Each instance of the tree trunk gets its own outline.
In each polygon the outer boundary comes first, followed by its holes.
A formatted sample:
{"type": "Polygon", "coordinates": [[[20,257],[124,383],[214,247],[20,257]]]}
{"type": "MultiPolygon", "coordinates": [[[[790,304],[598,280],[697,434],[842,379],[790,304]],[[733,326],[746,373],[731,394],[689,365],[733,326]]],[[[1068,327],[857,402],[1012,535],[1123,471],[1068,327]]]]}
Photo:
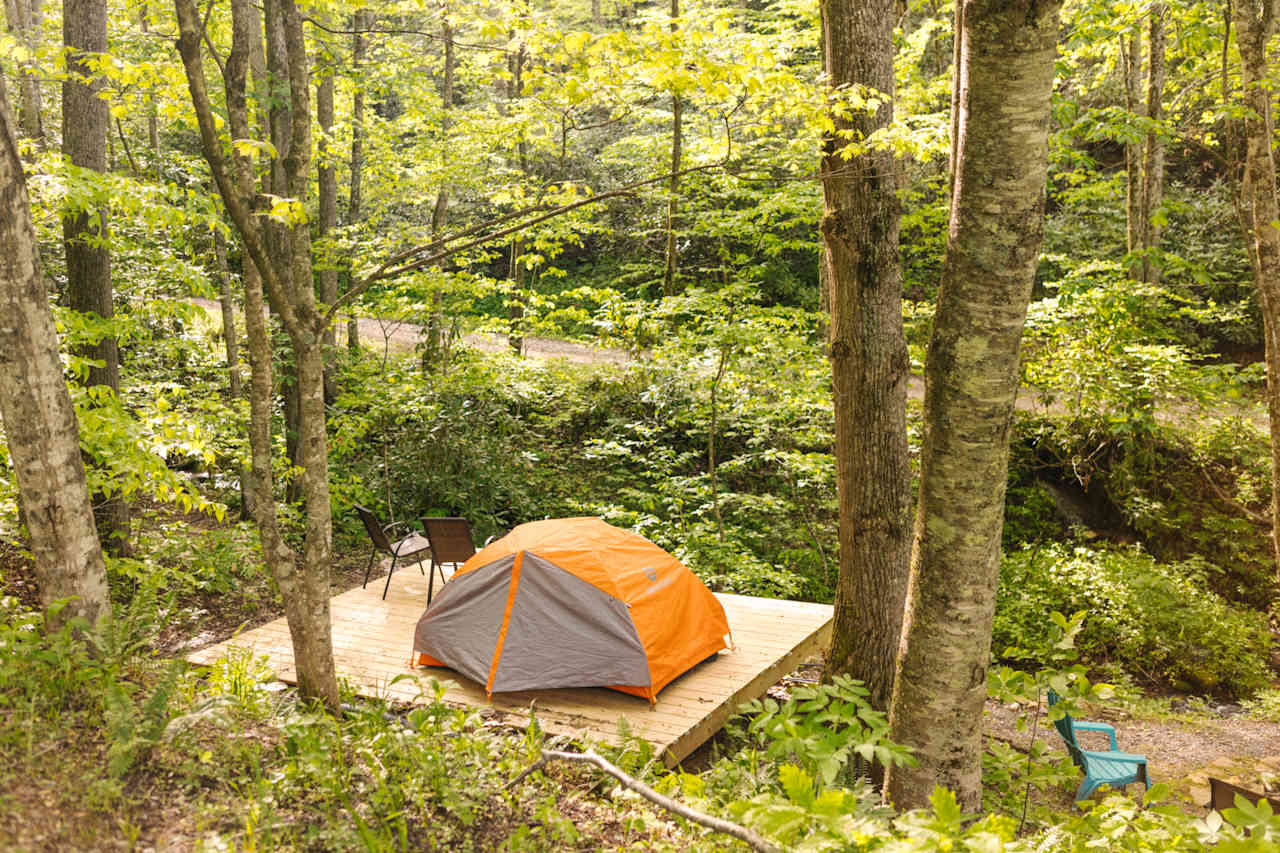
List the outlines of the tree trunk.
{"type": "Polygon", "coordinates": [[[1241,211],[1252,239],[1251,260],[1262,304],[1267,370],[1267,391],[1272,457],[1272,524],[1277,570],[1280,577],[1280,495],[1280,232],[1276,224],[1280,217],[1276,185],[1277,175],[1272,143],[1275,132],[1266,48],[1275,27],[1275,0],[1235,0],[1232,10],[1238,48],[1241,56],[1242,82],[1241,92],[1247,112],[1244,122],[1245,160],[1241,191],[1241,211]]]}
{"type": "MultiPolygon", "coordinates": [[[[339,699],[333,659],[329,615],[329,579],[331,559],[331,525],[323,394],[323,333],[326,324],[316,305],[308,227],[305,222],[288,226],[276,239],[266,239],[252,213],[247,166],[237,157],[235,179],[227,166],[205,82],[201,51],[201,21],[194,0],[175,0],[180,36],[178,44],[200,131],[201,148],[227,210],[261,276],[269,300],[289,336],[296,357],[300,412],[297,451],[306,508],[301,560],[280,538],[273,497],[269,432],[271,355],[259,291],[246,281],[246,315],[253,375],[251,432],[258,521],[265,557],[282,596],[291,635],[300,692],[336,709],[339,699]]],[[[272,136],[279,156],[272,161],[273,185],[306,208],[311,152],[310,82],[300,12],[292,0],[266,0],[267,69],[280,88],[272,100],[272,136]]],[[[247,0],[233,0],[233,51],[225,76],[229,117],[240,113],[232,132],[244,129],[245,69],[248,62],[253,10],[247,0]]]]}
{"type": "Polygon", "coordinates": [[[1049,102],[1057,43],[1059,3],[1034,0],[967,0],[964,14],[969,86],[961,128],[961,145],[938,308],[928,354],[920,488],[915,527],[904,644],[891,707],[892,739],[914,748],[918,768],[890,768],[887,784],[892,802],[903,809],[925,805],[936,784],[953,790],[965,812],[979,809],[981,735],[1007,475],[1008,445],[1019,367],[1019,347],[1041,242],[1046,185],[1049,102]]]}
{"type": "Polygon", "coordinates": [[[895,0],[826,0],[823,4],[825,69],[832,86],[866,86],[884,94],[884,102],[874,114],[858,111],[846,119],[834,118],[839,133],[825,140],[822,165],[824,212],[822,223],[823,259],[830,290],[830,356],[833,378],[839,522],[839,571],[832,641],[825,661],[824,678],[846,673],[867,683],[873,708],[888,711],[899,648],[911,546],[911,499],[906,417],[906,392],[910,369],[902,318],[902,277],[899,261],[899,169],[890,150],[864,150],[847,161],[838,151],[850,142],[858,143],[892,122],[894,85],[893,39],[895,0]]]}
{"type": "MultiPolygon", "coordinates": [[[[62,127],[63,152],[74,166],[101,172],[107,171],[108,107],[99,96],[103,82],[92,74],[93,55],[107,52],[106,0],[68,0],[63,15],[64,44],[67,49],[67,76],[63,83],[62,127]]],[[[81,313],[95,314],[105,319],[114,317],[106,207],[94,210],[64,211],[62,219],[66,258],[68,306],[81,313]]],[[[95,513],[103,546],[113,554],[129,553],[129,510],[122,497],[95,497],[95,513]]],[[[106,335],[95,344],[81,347],[78,354],[103,363],[89,369],[84,386],[106,386],[119,393],[119,358],[116,337],[106,335]]]]}
{"type": "MultiPolygon", "coordinates": [[[[148,143],[151,159],[151,166],[155,177],[158,181],[162,176],[158,129],[158,113],[156,104],[154,87],[148,85],[147,100],[147,121],[148,143]]],[[[140,32],[144,35],[144,42],[150,30],[149,5],[145,2],[140,6],[139,17],[140,32]]]]}
{"type": "MultiPolygon", "coordinates": [[[[524,239],[518,235],[511,241],[509,271],[511,281],[508,300],[508,346],[518,356],[523,354],[523,337],[520,325],[525,313],[522,291],[522,275],[520,261],[523,255],[524,239]]],[[[508,110],[522,94],[522,77],[526,54],[526,48],[522,41],[511,55],[509,66],[511,72],[508,84],[507,96],[508,110]]],[[[521,135],[517,140],[517,157],[521,173],[528,178],[528,143],[521,135]]]]}
{"type": "MultiPolygon", "coordinates": [[[[317,145],[319,160],[317,169],[318,191],[318,207],[317,238],[323,243],[337,224],[337,179],[329,145],[334,124],[334,67],[330,66],[326,68],[317,90],[316,109],[320,135],[317,145]]],[[[326,306],[333,305],[338,300],[338,274],[336,252],[331,248],[326,248],[317,271],[321,302],[326,306]]],[[[335,329],[330,325],[324,331],[325,365],[323,381],[326,402],[336,400],[337,390],[333,375],[336,338],[335,329]]]]}
{"type": "MultiPolygon", "coordinates": [[[[454,87],[456,59],[452,28],[446,19],[441,24],[444,60],[441,94],[442,106],[440,130],[443,172],[447,169],[449,157],[449,133],[451,122],[451,112],[455,95],[454,87]]],[[[439,365],[444,351],[444,323],[441,288],[435,287],[432,293],[432,302],[424,363],[433,369],[439,365]]],[[[431,234],[433,240],[440,238],[446,224],[449,206],[449,187],[447,182],[442,182],[433,208],[431,220],[431,234]]],[[[441,14],[447,14],[446,6],[441,14]]]]}
{"type": "Polygon", "coordinates": [[[36,141],[39,146],[43,147],[45,137],[42,121],[42,96],[40,90],[36,55],[39,44],[39,27],[40,23],[39,0],[5,0],[5,11],[8,28],[30,53],[19,65],[19,128],[22,136],[36,141]]]}
{"type": "MultiPolygon", "coordinates": [[[[1160,217],[1163,195],[1164,169],[1164,140],[1154,129],[1149,131],[1146,138],[1142,174],[1142,242],[1141,281],[1157,285],[1161,274],[1161,267],[1155,256],[1159,249],[1161,229],[1160,217]]],[[[1149,52],[1146,115],[1152,123],[1161,121],[1165,70],[1165,39],[1164,18],[1168,10],[1163,3],[1155,3],[1150,7],[1149,38],[1149,52]]]]}
{"type": "MultiPolygon", "coordinates": [[[[229,396],[233,399],[238,399],[242,394],[242,383],[239,367],[239,342],[235,319],[233,298],[225,237],[220,230],[215,229],[213,235],[215,254],[219,277],[221,314],[229,383],[228,388],[229,396]]],[[[246,259],[246,265],[250,262],[246,259]]]]}
{"type": "Polygon", "coordinates": [[[78,425],[63,376],[57,338],[42,274],[23,170],[19,157],[7,95],[0,79],[0,208],[6,212],[0,219],[0,412],[15,473],[48,631],[56,630],[73,617],[83,617],[91,624],[110,615],[104,559],[97,535],[80,452],[78,425]],[[71,599],[65,608],[53,611],[52,606],[62,599],[71,599]]]}
{"type": "MultiPolygon", "coordinates": [[[[1135,141],[1124,145],[1126,172],[1126,251],[1132,253],[1139,249],[1142,241],[1141,210],[1142,185],[1141,176],[1142,149],[1135,141]]],[[[1121,37],[1121,55],[1126,112],[1131,116],[1137,115],[1140,94],[1141,44],[1137,26],[1121,37]]]]}
{"type": "MultiPolygon", "coordinates": [[[[368,10],[361,8],[354,13],[353,24],[352,65],[353,69],[352,139],[351,147],[349,197],[346,224],[353,225],[360,221],[362,213],[362,173],[364,161],[363,149],[365,133],[363,118],[364,114],[364,82],[362,74],[366,45],[363,32],[371,26],[372,18],[368,10]]],[[[349,350],[355,353],[359,353],[359,331],[358,320],[353,308],[347,324],[347,343],[349,350]]],[[[350,269],[347,273],[348,287],[352,285],[350,269]]]]}
{"type": "MultiPolygon", "coordinates": [[[[672,130],[670,168],[671,175],[668,190],[668,200],[666,220],[666,238],[663,295],[672,296],[676,294],[677,244],[676,233],[676,219],[678,207],[677,196],[680,184],[679,175],[682,156],[682,130],[683,104],[681,96],[677,91],[672,93],[672,130]]],[[[679,0],[671,0],[670,12],[671,18],[670,28],[673,33],[678,32],[679,0]]]]}

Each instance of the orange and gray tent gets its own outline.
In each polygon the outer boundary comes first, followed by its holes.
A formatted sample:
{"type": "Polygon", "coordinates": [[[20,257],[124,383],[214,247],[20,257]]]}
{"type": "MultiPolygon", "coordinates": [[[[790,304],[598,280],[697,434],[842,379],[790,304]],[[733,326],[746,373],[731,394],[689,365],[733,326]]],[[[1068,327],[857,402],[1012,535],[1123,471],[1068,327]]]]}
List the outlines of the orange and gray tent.
{"type": "Polygon", "coordinates": [[[416,625],[414,648],[419,665],[448,667],[496,692],[575,687],[607,687],[654,700],[659,691],[686,670],[727,646],[728,623],[721,603],[688,568],[666,551],[638,534],[611,526],[597,517],[542,520],[521,525],[469,558],[434,599],[416,625]]]}

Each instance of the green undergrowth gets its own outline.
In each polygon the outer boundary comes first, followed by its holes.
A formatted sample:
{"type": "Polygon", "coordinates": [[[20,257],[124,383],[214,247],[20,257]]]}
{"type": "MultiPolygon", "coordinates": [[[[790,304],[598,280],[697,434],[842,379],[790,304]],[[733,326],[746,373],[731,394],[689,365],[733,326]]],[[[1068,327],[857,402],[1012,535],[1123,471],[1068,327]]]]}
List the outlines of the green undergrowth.
{"type": "MultiPolygon", "coordinates": [[[[205,668],[159,661],[148,649],[159,628],[154,614],[164,609],[152,584],[118,609],[110,628],[45,634],[38,616],[5,598],[0,641],[0,826],[19,849],[169,847],[198,850],[727,850],[736,844],[631,795],[611,779],[581,765],[552,762],[529,772],[545,748],[578,749],[564,738],[549,739],[536,722],[524,732],[503,726],[478,709],[449,707],[441,701],[445,685],[423,680],[414,707],[345,697],[340,715],[305,704],[270,678],[263,661],[238,651],[205,668]],[[38,807],[42,821],[25,818],[38,807]]],[[[1141,804],[1123,795],[1100,797],[1084,813],[1038,811],[1024,824],[1015,807],[1024,783],[1057,789],[1076,785],[1075,774],[1034,754],[1031,776],[1022,755],[991,754],[984,762],[984,783],[991,795],[985,816],[966,815],[949,792],[937,790],[926,809],[899,814],[884,806],[862,778],[868,759],[909,764],[911,752],[888,741],[885,717],[867,707],[862,685],[843,678],[830,685],[796,687],[785,702],[770,698],[745,706],[704,771],[666,770],[648,745],[620,726],[618,747],[596,746],[607,759],[671,797],[706,813],[741,822],[783,849],[884,851],[1083,851],[1091,849],[1271,850],[1280,838],[1280,820],[1259,811],[1228,812],[1226,824],[1189,817],[1160,785],[1141,804]],[[1246,827],[1255,833],[1247,848],[1242,840],[1246,827]]],[[[1033,689],[1036,679],[1006,671],[1004,689],[1033,689]]],[[[1078,681],[1062,687],[1069,698],[1097,693],[1078,681]]]]}

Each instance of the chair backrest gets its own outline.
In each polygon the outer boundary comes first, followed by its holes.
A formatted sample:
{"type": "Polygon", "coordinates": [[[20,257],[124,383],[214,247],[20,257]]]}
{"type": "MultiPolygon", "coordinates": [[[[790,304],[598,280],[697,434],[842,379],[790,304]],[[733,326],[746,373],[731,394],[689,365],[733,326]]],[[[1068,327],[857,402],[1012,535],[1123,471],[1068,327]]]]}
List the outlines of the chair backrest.
{"type": "MultiPolygon", "coordinates": [[[[1074,721],[1070,714],[1065,714],[1059,719],[1054,721],[1054,725],[1066,744],[1074,763],[1083,767],[1083,758],[1074,733],[1074,721]]],[[[1060,697],[1051,689],[1048,695],[1048,701],[1051,708],[1060,701],[1060,697]]]]}
{"type": "Polygon", "coordinates": [[[357,504],[355,508],[375,546],[384,551],[391,551],[391,544],[381,524],[375,515],[368,509],[357,504]]]}
{"type": "Polygon", "coordinates": [[[433,559],[436,564],[466,562],[475,552],[474,545],[469,524],[465,518],[453,517],[423,517],[421,521],[432,551],[433,559]]]}

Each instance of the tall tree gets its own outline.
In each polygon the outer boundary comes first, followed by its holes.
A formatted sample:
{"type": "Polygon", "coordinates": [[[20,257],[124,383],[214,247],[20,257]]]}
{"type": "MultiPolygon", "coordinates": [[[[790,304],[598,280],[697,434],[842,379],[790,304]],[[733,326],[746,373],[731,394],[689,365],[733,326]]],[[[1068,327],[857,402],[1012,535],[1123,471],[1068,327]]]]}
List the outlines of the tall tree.
{"type": "MultiPolygon", "coordinates": [[[[63,9],[63,32],[67,67],[62,89],[62,122],[63,152],[74,166],[99,172],[107,171],[108,106],[101,96],[102,78],[92,70],[99,56],[107,51],[106,0],[68,0],[63,9]]],[[[68,304],[73,310],[110,320],[114,314],[106,207],[98,206],[93,209],[65,210],[62,217],[66,259],[68,304]]],[[[85,386],[107,386],[114,392],[119,392],[119,356],[116,336],[106,333],[95,343],[81,347],[80,354],[99,363],[89,368],[85,386]]],[[[106,548],[117,553],[128,552],[129,509],[120,497],[97,497],[96,510],[100,535],[106,548]]]]}
{"type": "MultiPolygon", "coordinates": [[[[353,14],[352,68],[353,72],[352,131],[350,162],[350,180],[346,224],[351,225],[358,223],[362,216],[362,183],[364,160],[364,80],[362,75],[366,49],[365,33],[371,26],[372,17],[368,9],[360,8],[353,14]]],[[[350,351],[359,352],[359,322],[354,310],[347,322],[347,343],[350,351]]],[[[350,270],[346,273],[350,284],[350,270]]]]}
{"type": "Polygon", "coordinates": [[[22,43],[29,55],[19,63],[19,126],[22,136],[35,140],[42,145],[45,137],[42,120],[42,98],[39,82],[36,54],[41,23],[41,13],[40,0],[5,0],[5,12],[8,28],[22,43]]]}
{"type": "Polygon", "coordinates": [[[906,418],[906,392],[910,368],[902,317],[902,277],[899,261],[899,171],[891,150],[867,141],[876,131],[889,127],[893,117],[895,0],[824,0],[822,7],[824,66],[832,87],[873,90],[878,107],[833,115],[835,130],[825,139],[821,172],[825,206],[822,223],[823,267],[830,294],[830,355],[833,379],[839,522],[839,575],[832,642],[825,661],[825,676],[848,673],[866,682],[874,708],[888,710],[899,647],[911,548],[911,497],[906,418]],[[853,157],[843,156],[849,143],[857,147],[853,157]]]}
{"type": "MultiPolygon", "coordinates": [[[[282,596],[293,645],[300,691],[335,708],[339,699],[334,668],[330,622],[331,515],[323,386],[323,332],[329,317],[316,306],[308,225],[305,216],[311,158],[310,83],[301,12],[292,0],[268,0],[264,5],[267,71],[280,90],[271,97],[273,139],[277,140],[272,189],[291,206],[290,223],[275,234],[265,234],[251,207],[254,197],[244,158],[237,154],[235,173],[227,165],[206,85],[201,50],[203,23],[193,0],[175,0],[180,35],[178,45],[200,131],[201,147],[223,201],[288,336],[296,357],[299,395],[298,461],[302,468],[305,526],[302,554],[295,553],[281,538],[275,511],[269,435],[271,354],[259,295],[246,281],[246,316],[252,369],[251,428],[256,514],[265,557],[282,596]]],[[[251,59],[257,14],[247,0],[233,0],[233,46],[225,67],[226,101],[234,138],[247,138],[246,75],[251,59]]]]}
{"type": "MultiPolygon", "coordinates": [[[[670,160],[670,173],[666,222],[665,258],[663,284],[663,293],[669,296],[676,294],[677,245],[676,232],[676,222],[683,142],[682,122],[684,105],[679,90],[672,90],[672,112],[670,160]]],[[[679,31],[679,0],[671,0],[670,13],[670,29],[673,34],[679,31]]]]}
{"type": "Polygon", "coordinates": [[[1165,78],[1165,18],[1168,8],[1162,3],[1153,3],[1149,11],[1147,81],[1145,116],[1148,121],[1148,128],[1142,152],[1137,209],[1130,214],[1136,214],[1137,222],[1129,228],[1136,233],[1136,243],[1130,247],[1130,251],[1139,251],[1142,255],[1129,272],[1135,280],[1157,284],[1162,271],[1155,255],[1159,251],[1161,230],[1161,208],[1163,201],[1165,148],[1163,136],[1158,127],[1163,115],[1163,98],[1165,78]]]}
{"type": "MultiPolygon", "coordinates": [[[[330,59],[321,71],[322,76],[317,87],[316,102],[317,121],[320,131],[317,147],[318,163],[317,168],[318,216],[316,235],[323,242],[337,226],[337,173],[331,144],[334,120],[334,85],[335,63],[330,59]]],[[[338,270],[335,252],[327,249],[316,273],[319,281],[320,301],[327,306],[336,303],[338,296],[338,270]]],[[[325,363],[324,377],[325,397],[330,402],[336,398],[336,387],[333,376],[333,364],[336,333],[331,323],[324,331],[325,363]]]]}
{"type": "Polygon", "coordinates": [[[1232,14],[1242,71],[1242,97],[1247,111],[1244,122],[1245,160],[1240,196],[1240,208],[1246,231],[1251,236],[1250,257],[1262,305],[1267,371],[1267,391],[1272,457],[1272,512],[1273,544],[1276,550],[1277,570],[1280,575],[1280,226],[1280,205],[1277,198],[1277,178],[1273,147],[1275,127],[1266,44],[1276,29],[1275,0],[1232,0],[1232,14]]]}
{"type": "MultiPolygon", "coordinates": [[[[448,18],[448,4],[443,4],[441,10],[441,32],[443,59],[441,87],[441,103],[440,136],[441,140],[442,178],[430,220],[432,241],[442,236],[447,220],[450,200],[447,167],[450,158],[449,147],[449,134],[455,91],[456,55],[453,30],[448,18]]],[[[444,334],[443,295],[438,285],[433,288],[426,350],[423,357],[424,364],[434,367],[439,365],[443,354],[444,334]]]]}
{"type": "Polygon", "coordinates": [[[915,525],[904,644],[891,707],[891,736],[915,749],[918,768],[892,768],[887,776],[890,799],[902,809],[923,805],[937,784],[954,790],[966,811],[980,807],[981,726],[998,574],[1011,423],[1019,372],[1019,347],[1041,242],[1046,185],[1049,106],[1058,31],[1059,2],[1040,0],[965,0],[963,13],[967,88],[960,112],[960,142],[938,306],[927,358],[920,488],[915,525]]]}
{"type": "Polygon", "coordinates": [[[0,208],[6,212],[0,219],[0,410],[26,521],[42,605],[46,608],[47,627],[54,630],[76,615],[93,622],[110,614],[104,559],[97,536],[80,450],[78,426],[63,375],[56,334],[41,269],[24,174],[18,153],[7,93],[0,78],[0,208]],[[66,607],[54,612],[50,607],[61,599],[71,599],[66,607]]]}

